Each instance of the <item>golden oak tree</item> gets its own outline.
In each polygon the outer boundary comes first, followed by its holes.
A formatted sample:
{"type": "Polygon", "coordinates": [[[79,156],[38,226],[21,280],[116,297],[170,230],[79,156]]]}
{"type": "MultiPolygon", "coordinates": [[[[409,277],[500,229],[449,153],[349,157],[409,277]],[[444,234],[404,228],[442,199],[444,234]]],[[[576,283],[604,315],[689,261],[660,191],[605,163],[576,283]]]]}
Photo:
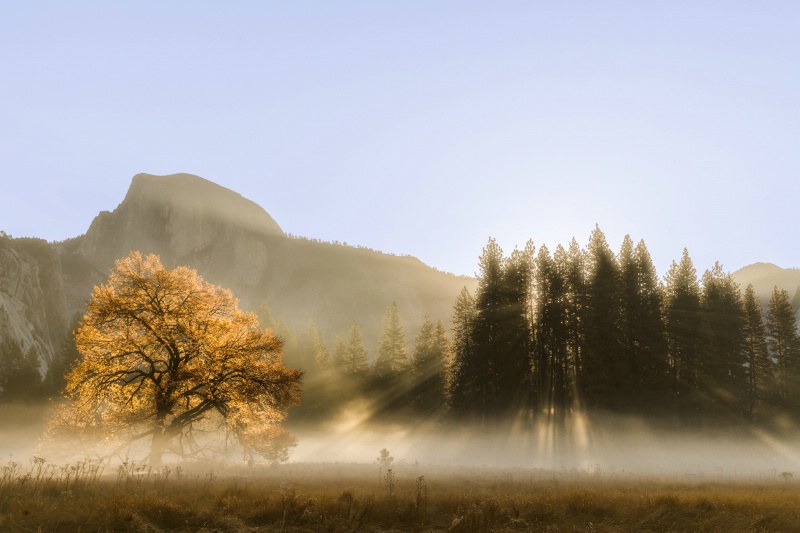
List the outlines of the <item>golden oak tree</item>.
{"type": "Polygon", "coordinates": [[[239,442],[249,461],[259,456],[273,461],[285,458],[287,448],[295,441],[280,425],[289,406],[299,403],[301,372],[282,365],[282,340],[267,330],[259,330],[256,315],[241,311],[231,292],[204,281],[195,270],[185,267],[166,270],[156,255],[143,256],[135,252],[117,261],[106,284],[95,288],[75,338],[81,358],[66,377],[67,383],[52,426],[56,430],[76,431],[80,434],[101,434],[106,440],[124,443],[150,440],[150,464],[160,465],[162,453],[190,454],[203,444],[196,434],[210,426],[222,428],[239,442]]]}

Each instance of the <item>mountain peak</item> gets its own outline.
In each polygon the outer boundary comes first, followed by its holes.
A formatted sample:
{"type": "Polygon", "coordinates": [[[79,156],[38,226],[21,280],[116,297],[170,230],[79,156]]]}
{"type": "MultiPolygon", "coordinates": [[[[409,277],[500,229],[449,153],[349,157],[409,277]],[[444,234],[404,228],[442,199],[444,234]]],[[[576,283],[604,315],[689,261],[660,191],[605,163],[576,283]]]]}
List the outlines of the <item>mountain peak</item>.
{"type": "Polygon", "coordinates": [[[161,176],[141,173],[134,177],[122,205],[143,204],[154,206],[162,206],[174,216],[184,218],[203,213],[203,218],[223,221],[260,234],[283,236],[284,232],[266,211],[256,203],[231,190],[193,174],[181,173],[161,176]]]}
{"type": "Polygon", "coordinates": [[[172,260],[183,263],[190,260],[190,255],[199,253],[216,243],[241,243],[245,239],[260,239],[264,237],[285,237],[283,230],[262,207],[233,191],[200,177],[189,174],[176,174],[161,176],[146,174],[136,174],[124,199],[113,212],[102,212],[95,218],[80,245],[81,255],[102,268],[109,268],[115,259],[125,256],[132,250],[161,255],[167,265],[172,260]]]}

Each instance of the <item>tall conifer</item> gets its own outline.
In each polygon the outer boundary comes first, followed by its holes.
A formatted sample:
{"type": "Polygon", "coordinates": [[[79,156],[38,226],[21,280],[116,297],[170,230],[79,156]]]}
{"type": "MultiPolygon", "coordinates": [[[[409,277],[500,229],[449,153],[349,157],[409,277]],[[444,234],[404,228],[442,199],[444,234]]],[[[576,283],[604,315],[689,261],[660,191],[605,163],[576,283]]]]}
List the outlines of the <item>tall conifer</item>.
{"type": "Polygon", "coordinates": [[[426,313],[421,329],[415,340],[411,368],[413,383],[411,394],[411,400],[416,413],[425,416],[442,411],[445,403],[445,370],[449,355],[449,348],[444,327],[440,320],[435,326],[426,313]]]}
{"type": "Polygon", "coordinates": [[[500,410],[498,399],[500,383],[499,376],[499,359],[503,356],[504,340],[502,335],[505,305],[503,275],[503,254],[501,248],[494,239],[490,239],[479,259],[479,271],[478,285],[475,301],[476,314],[473,331],[474,355],[472,369],[476,387],[471,400],[471,414],[483,423],[496,420],[500,410]]]}
{"type": "Polygon", "coordinates": [[[332,365],[330,354],[322,336],[321,332],[313,320],[309,320],[307,331],[308,342],[312,351],[316,368],[320,371],[326,371],[330,369],[332,365]]]}
{"type": "Polygon", "coordinates": [[[500,350],[497,356],[498,389],[497,400],[497,414],[502,417],[517,416],[530,411],[531,405],[532,331],[531,327],[532,315],[533,264],[534,246],[530,240],[522,250],[516,249],[503,262],[502,282],[503,288],[499,340],[500,350]]]}
{"type": "Polygon", "coordinates": [[[714,267],[703,275],[702,307],[704,316],[702,349],[699,364],[701,381],[700,386],[704,394],[703,409],[711,419],[737,417],[746,413],[747,381],[745,372],[744,331],[744,315],[739,287],[729,274],[725,273],[719,263],[715,263],[714,267]]]}
{"type": "Polygon", "coordinates": [[[756,297],[752,284],[748,284],[744,294],[743,307],[744,323],[743,321],[744,350],[746,359],[747,389],[747,411],[750,418],[755,420],[766,395],[766,390],[773,374],[772,369],[772,364],[769,358],[766,340],[766,331],[763,318],[763,311],[761,303],[756,297]]]}
{"type": "Polygon", "coordinates": [[[374,371],[378,378],[394,378],[404,372],[408,365],[408,353],[404,331],[396,303],[392,302],[387,308],[383,320],[383,326],[377,350],[374,371]]]}
{"type": "Polygon", "coordinates": [[[665,401],[670,398],[667,356],[662,313],[662,291],[649,253],[642,239],[634,248],[631,236],[625,235],[619,256],[620,267],[622,320],[620,328],[625,372],[629,385],[624,410],[644,414],[663,412],[665,401]]]}
{"type": "Polygon", "coordinates": [[[621,334],[621,306],[619,265],[601,230],[597,226],[590,236],[588,247],[588,268],[586,328],[586,346],[587,352],[585,357],[587,402],[590,406],[619,411],[625,402],[624,396],[628,385],[628,375],[622,355],[621,334]]]}
{"type": "Polygon", "coordinates": [[[368,370],[367,352],[364,346],[364,341],[363,334],[360,327],[356,321],[353,321],[350,328],[344,356],[341,362],[341,367],[345,374],[363,379],[368,370]]]}
{"type": "Polygon", "coordinates": [[[478,389],[478,367],[475,358],[474,333],[476,314],[475,301],[468,289],[464,287],[457,298],[454,307],[452,321],[452,358],[447,370],[447,400],[450,413],[455,417],[466,418],[474,409],[474,404],[478,389]]]}
{"type": "Polygon", "coordinates": [[[620,406],[626,411],[640,408],[644,390],[643,367],[643,355],[640,346],[640,334],[639,327],[642,311],[640,303],[639,266],[634,255],[634,247],[630,234],[625,234],[619,255],[620,289],[621,306],[620,335],[622,363],[621,368],[623,378],[627,384],[627,401],[620,406]]]}
{"type": "Polygon", "coordinates": [[[700,289],[695,268],[686,248],[679,263],[673,262],[666,276],[665,313],[666,329],[673,386],[678,415],[683,419],[694,418],[699,414],[700,400],[698,396],[699,373],[698,364],[698,355],[701,338],[701,322],[700,289]]]}
{"type": "Polygon", "coordinates": [[[565,256],[561,256],[558,252],[553,256],[562,273],[565,284],[567,342],[567,348],[573,381],[571,399],[571,405],[577,409],[581,409],[585,406],[586,388],[587,378],[585,374],[586,365],[584,359],[586,352],[586,326],[587,308],[586,253],[579,245],[577,241],[573,236],[565,256]]]}
{"type": "Polygon", "coordinates": [[[787,291],[775,287],[770,298],[766,321],[766,328],[770,355],[776,363],[777,369],[777,390],[779,399],[783,406],[792,410],[796,409],[800,403],[800,394],[797,389],[800,384],[800,344],[797,331],[797,318],[791,305],[787,291]]]}
{"type": "Polygon", "coordinates": [[[663,313],[664,289],[658,278],[656,270],[644,241],[640,240],[634,251],[638,287],[636,304],[638,308],[633,326],[633,339],[640,354],[641,372],[642,410],[654,414],[664,414],[671,395],[666,335],[663,313]]]}
{"type": "Polygon", "coordinates": [[[568,307],[569,303],[566,293],[566,284],[563,277],[566,264],[566,253],[560,245],[552,259],[546,246],[541,246],[537,255],[535,283],[536,305],[534,329],[535,333],[535,356],[534,381],[537,394],[537,412],[562,421],[568,408],[571,383],[569,353],[568,307]]]}

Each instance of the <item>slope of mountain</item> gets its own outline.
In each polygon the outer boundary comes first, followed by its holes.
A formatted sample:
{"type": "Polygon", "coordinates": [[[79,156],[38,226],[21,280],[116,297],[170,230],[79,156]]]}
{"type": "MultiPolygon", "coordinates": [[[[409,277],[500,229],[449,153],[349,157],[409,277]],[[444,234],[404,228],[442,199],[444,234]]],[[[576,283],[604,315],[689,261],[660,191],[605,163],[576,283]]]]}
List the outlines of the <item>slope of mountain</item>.
{"type": "Polygon", "coordinates": [[[388,255],[369,250],[287,237],[278,225],[264,209],[234,192],[199,177],[186,174],[159,176],[140,174],[135,176],[126,197],[114,211],[101,213],[95,218],[86,234],[57,245],[63,268],[69,311],[80,311],[89,297],[93,286],[105,280],[115,260],[134,250],[158,254],[166,267],[185,265],[193,267],[208,281],[231,289],[246,309],[255,309],[265,302],[274,315],[297,327],[304,327],[311,318],[330,339],[335,334],[346,334],[352,320],[359,321],[369,345],[377,340],[385,308],[393,301],[397,301],[409,340],[413,339],[426,312],[436,319],[449,320],[455,298],[464,285],[474,288],[476,280],[440,273],[412,257],[388,255]]]}

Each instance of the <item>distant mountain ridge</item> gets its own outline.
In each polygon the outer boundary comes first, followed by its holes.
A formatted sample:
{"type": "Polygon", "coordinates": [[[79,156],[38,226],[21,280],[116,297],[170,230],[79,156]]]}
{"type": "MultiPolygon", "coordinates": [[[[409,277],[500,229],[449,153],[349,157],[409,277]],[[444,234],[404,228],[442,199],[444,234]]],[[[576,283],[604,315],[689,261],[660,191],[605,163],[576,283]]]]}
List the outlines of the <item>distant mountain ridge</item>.
{"type": "MultiPolygon", "coordinates": [[[[38,241],[51,255],[46,269],[61,283],[61,291],[43,291],[67,317],[82,312],[94,286],[105,282],[115,260],[134,251],[158,254],[166,267],[186,265],[196,269],[206,280],[232,290],[243,308],[253,310],[266,303],[273,314],[296,328],[303,328],[313,319],[329,340],[336,334],[345,335],[353,319],[362,327],[368,347],[377,341],[383,315],[390,303],[396,301],[410,342],[427,314],[436,319],[449,320],[455,298],[464,285],[474,289],[476,280],[442,273],[409,256],[395,256],[370,250],[288,237],[266,210],[235,192],[197,176],[186,174],[159,176],[140,173],[134,177],[125,197],[115,210],[99,212],[84,235],[53,244],[38,241]]],[[[34,336],[41,339],[63,339],[69,331],[66,319],[45,328],[41,319],[19,327],[21,313],[33,316],[40,312],[20,303],[0,308],[0,336],[21,337],[18,331],[36,330],[41,332],[20,339],[26,347],[34,336]],[[13,329],[3,328],[3,315],[15,317],[13,329]]],[[[59,347],[55,340],[37,342],[45,363],[59,347]]],[[[15,271],[4,269],[0,277],[21,278],[15,271]]],[[[30,293],[40,294],[43,290],[30,280],[30,293]]],[[[19,240],[5,239],[9,249],[19,240]]],[[[15,282],[7,279],[1,290],[15,282]]]]}

